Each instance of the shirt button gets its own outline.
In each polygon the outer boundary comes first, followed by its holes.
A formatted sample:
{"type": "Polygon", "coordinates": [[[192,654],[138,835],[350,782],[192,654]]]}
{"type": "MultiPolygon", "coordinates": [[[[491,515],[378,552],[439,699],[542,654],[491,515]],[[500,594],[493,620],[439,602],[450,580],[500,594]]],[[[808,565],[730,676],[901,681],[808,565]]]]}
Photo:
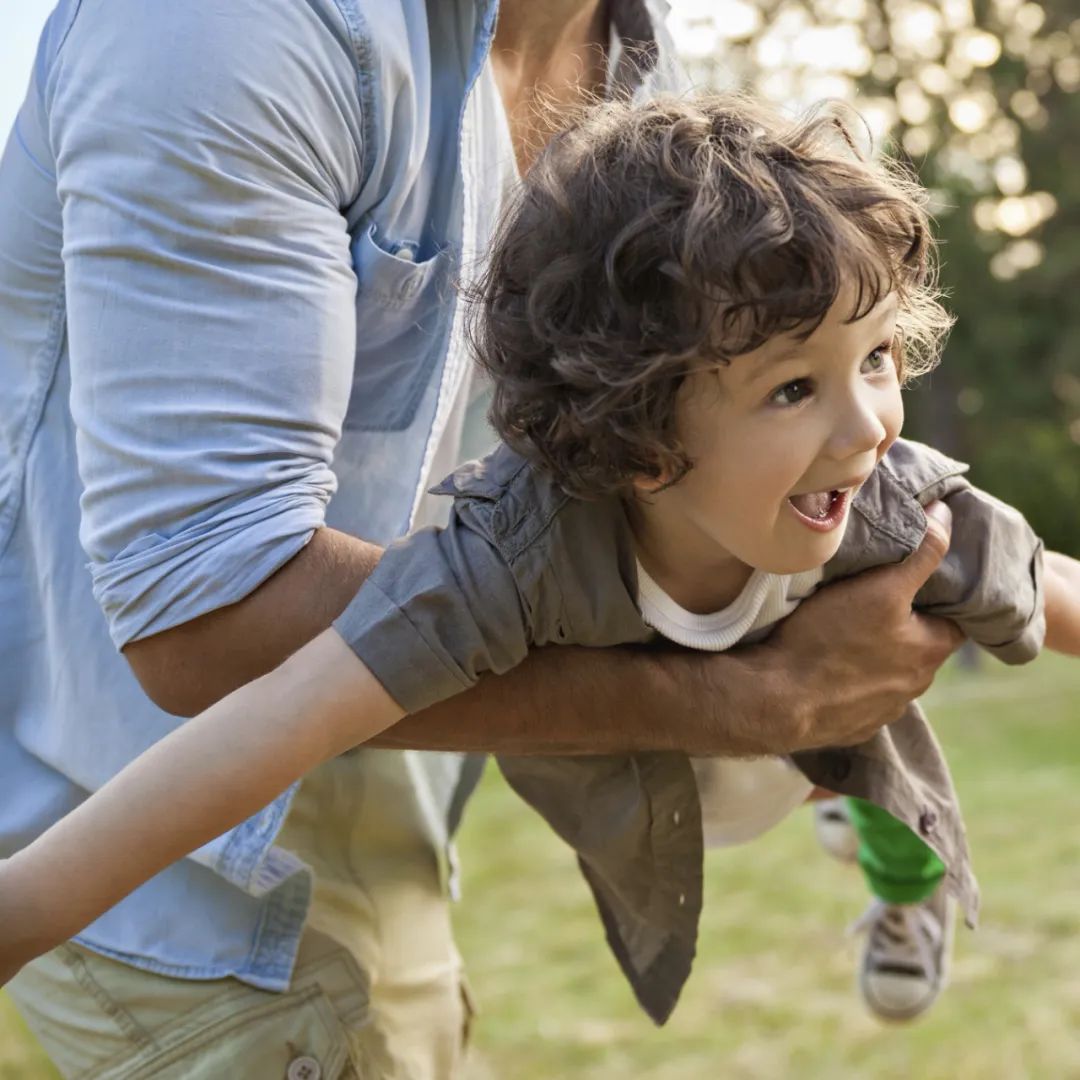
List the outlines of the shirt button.
{"type": "Polygon", "coordinates": [[[415,252],[409,245],[403,244],[396,248],[394,253],[398,259],[408,262],[415,262],[415,252]]]}
{"type": "Polygon", "coordinates": [[[920,815],[918,824],[920,833],[926,835],[933,832],[937,823],[937,816],[932,810],[926,809],[920,815]]]}
{"type": "Polygon", "coordinates": [[[681,820],[681,813],[677,810],[673,812],[672,819],[674,825],[679,827],[681,820]]]}
{"type": "Polygon", "coordinates": [[[309,1056],[301,1056],[296,1058],[289,1064],[286,1075],[286,1080],[321,1080],[321,1067],[315,1059],[309,1056]]]}
{"type": "Polygon", "coordinates": [[[685,893],[680,893],[678,897],[678,905],[681,907],[685,906],[686,898],[685,893]]]}

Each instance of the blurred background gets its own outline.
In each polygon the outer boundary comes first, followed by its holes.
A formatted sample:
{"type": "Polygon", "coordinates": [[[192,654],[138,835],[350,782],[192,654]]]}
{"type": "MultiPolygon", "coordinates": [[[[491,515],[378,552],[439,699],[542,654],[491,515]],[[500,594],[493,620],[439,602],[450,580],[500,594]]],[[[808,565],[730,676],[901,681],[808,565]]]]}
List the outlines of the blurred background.
{"type": "MultiPolygon", "coordinates": [[[[853,989],[858,946],[843,933],[867,902],[858,874],[829,861],[814,844],[809,814],[799,813],[759,843],[710,857],[699,960],[679,1008],[665,1029],[656,1032],[639,1012],[604,946],[592,906],[569,854],[489,771],[469,811],[461,839],[466,891],[455,920],[481,1011],[475,1029],[472,1080],[583,1080],[829,1077],[979,1080],[1080,1078],[1080,665],[1048,655],[1025,669],[1006,669],[992,662],[946,670],[926,701],[956,773],[984,895],[984,920],[978,934],[960,933],[951,987],[930,1014],[911,1028],[886,1028],[865,1015],[853,989]]],[[[1050,546],[1080,556],[1080,10],[1075,0],[941,0],[674,0],[670,25],[689,71],[700,86],[746,86],[792,110],[829,96],[852,100],[867,121],[868,139],[911,164],[931,191],[949,306],[958,318],[941,367],[908,394],[908,433],[971,463],[973,481],[1021,509],[1050,546]]],[[[0,13],[0,132],[8,131],[22,95],[49,2],[20,0],[0,13]]],[[[0,1080],[44,1080],[55,1075],[0,993],[0,1080]]]]}

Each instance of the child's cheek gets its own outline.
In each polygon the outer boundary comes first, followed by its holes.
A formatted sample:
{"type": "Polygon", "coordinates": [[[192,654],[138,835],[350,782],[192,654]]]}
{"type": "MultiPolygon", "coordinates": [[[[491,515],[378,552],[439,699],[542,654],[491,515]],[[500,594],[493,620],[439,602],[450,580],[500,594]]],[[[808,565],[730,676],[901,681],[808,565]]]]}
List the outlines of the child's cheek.
{"type": "Polygon", "coordinates": [[[883,427],[887,433],[878,448],[877,460],[880,461],[899,436],[902,429],[904,418],[904,404],[898,387],[894,399],[881,417],[883,427]]]}

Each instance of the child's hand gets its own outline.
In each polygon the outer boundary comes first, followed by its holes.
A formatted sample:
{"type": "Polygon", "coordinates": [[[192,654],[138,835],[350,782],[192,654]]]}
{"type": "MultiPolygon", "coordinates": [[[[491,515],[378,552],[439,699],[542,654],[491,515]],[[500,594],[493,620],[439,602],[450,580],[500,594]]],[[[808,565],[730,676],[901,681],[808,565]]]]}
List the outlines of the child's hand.
{"type": "Polygon", "coordinates": [[[1046,630],[1045,644],[1047,648],[1073,656],[1080,656],[1080,562],[1060,553],[1047,551],[1044,562],[1046,630]]]}

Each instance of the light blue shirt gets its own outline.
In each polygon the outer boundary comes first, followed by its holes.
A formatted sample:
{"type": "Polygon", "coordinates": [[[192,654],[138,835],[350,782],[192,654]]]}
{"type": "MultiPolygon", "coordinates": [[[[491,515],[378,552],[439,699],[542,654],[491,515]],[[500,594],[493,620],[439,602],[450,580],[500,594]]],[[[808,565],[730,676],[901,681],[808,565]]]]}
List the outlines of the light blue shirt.
{"type": "MultiPolygon", "coordinates": [[[[495,0],[297,0],[165,3],[158,0],[62,0],[45,27],[27,95],[0,162],[0,792],[0,855],[19,848],[179,722],[149,703],[117,649],[245,597],[300,549],[323,523],[383,544],[408,529],[466,369],[454,281],[490,234],[497,193],[486,191],[482,162],[495,133],[470,93],[488,55],[495,0]]],[[[289,802],[286,797],[158,876],[85,931],[84,945],[151,970],[200,979],[231,974],[276,990],[287,983],[311,888],[306,868],[272,843],[289,802]]],[[[415,779],[444,820],[456,813],[457,761],[442,755],[415,779]]],[[[616,5],[615,23],[623,35],[645,40],[654,24],[642,2],[616,5]]]]}

